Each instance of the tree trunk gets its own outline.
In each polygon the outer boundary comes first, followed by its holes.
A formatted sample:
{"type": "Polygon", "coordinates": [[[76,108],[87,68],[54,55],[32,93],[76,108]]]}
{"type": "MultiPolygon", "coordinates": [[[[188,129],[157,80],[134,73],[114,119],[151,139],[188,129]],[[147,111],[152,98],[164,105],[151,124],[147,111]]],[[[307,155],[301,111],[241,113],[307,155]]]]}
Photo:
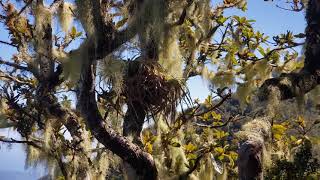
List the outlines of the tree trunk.
{"type": "Polygon", "coordinates": [[[123,135],[126,136],[133,136],[133,142],[138,145],[141,146],[142,146],[142,142],[140,136],[143,126],[146,114],[146,113],[143,106],[138,102],[135,101],[130,104],[128,104],[128,109],[124,118],[123,127],[123,135]]]}
{"type": "Polygon", "coordinates": [[[242,144],[240,149],[239,150],[238,168],[239,172],[239,179],[244,180],[259,180],[263,179],[262,166],[262,155],[263,157],[262,145],[258,143],[255,141],[246,141],[246,142],[242,144]]]}

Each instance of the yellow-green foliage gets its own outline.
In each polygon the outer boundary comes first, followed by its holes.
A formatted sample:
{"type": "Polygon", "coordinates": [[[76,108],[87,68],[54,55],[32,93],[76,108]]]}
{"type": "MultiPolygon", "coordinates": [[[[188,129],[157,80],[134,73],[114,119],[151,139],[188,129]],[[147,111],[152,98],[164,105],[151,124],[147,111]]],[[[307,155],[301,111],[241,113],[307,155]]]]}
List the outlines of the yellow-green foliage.
{"type": "Polygon", "coordinates": [[[60,25],[62,29],[65,33],[69,33],[68,32],[72,24],[73,20],[73,15],[72,10],[73,12],[74,8],[72,4],[67,2],[64,2],[62,6],[60,8],[58,12],[59,19],[60,25]]]}
{"type": "MultiPolygon", "coordinates": [[[[159,118],[156,123],[157,131],[157,136],[153,144],[153,157],[159,173],[159,177],[162,179],[177,179],[179,175],[187,171],[188,170],[187,166],[188,162],[186,155],[183,149],[180,147],[169,146],[164,150],[163,144],[164,142],[162,138],[163,136],[164,138],[169,131],[169,128],[163,120],[162,118],[159,118]],[[170,164],[167,163],[170,162],[170,164]]],[[[178,136],[175,137],[172,141],[177,142],[175,143],[180,143],[183,138],[182,132],[180,132],[178,136]]]]}

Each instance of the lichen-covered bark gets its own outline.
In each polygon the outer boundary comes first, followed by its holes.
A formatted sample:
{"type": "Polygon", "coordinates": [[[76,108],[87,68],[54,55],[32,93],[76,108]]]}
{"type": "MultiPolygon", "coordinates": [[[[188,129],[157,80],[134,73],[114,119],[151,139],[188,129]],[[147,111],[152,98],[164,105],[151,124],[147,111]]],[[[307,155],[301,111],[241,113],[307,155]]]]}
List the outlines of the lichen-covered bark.
{"type": "MultiPolygon", "coordinates": [[[[101,13],[100,1],[96,0],[75,1],[78,3],[87,3],[89,8],[84,11],[91,13],[92,17],[93,32],[86,32],[88,36],[88,41],[84,42],[88,44],[88,59],[83,60],[82,65],[80,78],[78,86],[77,99],[78,97],[77,108],[86,121],[89,128],[95,138],[108,149],[117,155],[133,167],[140,179],[152,180],[157,178],[157,170],[152,157],[138,146],[130,142],[125,138],[110,128],[105,126],[103,119],[98,109],[95,94],[95,68],[96,60],[101,59],[113,51],[136,34],[136,30],[134,26],[129,26],[127,29],[120,32],[113,28],[113,24],[107,23],[104,21],[101,13]]],[[[132,2],[136,3],[136,7],[140,7],[138,6],[144,2],[141,0],[132,2]]],[[[81,23],[86,23],[88,22],[81,21],[81,23]]]]}
{"type": "Polygon", "coordinates": [[[89,128],[96,139],[107,148],[120,157],[132,166],[140,177],[142,179],[150,180],[157,179],[157,170],[153,160],[152,156],[145,152],[138,146],[128,141],[128,140],[117,133],[110,128],[105,126],[103,119],[98,109],[96,100],[95,95],[94,83],[95,77],[94,73],[95,71],[94,58],[95,60],[95,48],[89,48],[89,59],[83,63],[81,73],[78,90],[78,109],[87,122],[89,128]]]}
{"type": "Polygon", "coordinates": [[[238,153],[239,153],[238,165],[239,173],[239,178],[243,180],[263,179],[262,178],[262,153],[263,153],[262,149],[262,145],[256,142],[252,141],[248,141],[244,143],[243,143],[238,153]]]}

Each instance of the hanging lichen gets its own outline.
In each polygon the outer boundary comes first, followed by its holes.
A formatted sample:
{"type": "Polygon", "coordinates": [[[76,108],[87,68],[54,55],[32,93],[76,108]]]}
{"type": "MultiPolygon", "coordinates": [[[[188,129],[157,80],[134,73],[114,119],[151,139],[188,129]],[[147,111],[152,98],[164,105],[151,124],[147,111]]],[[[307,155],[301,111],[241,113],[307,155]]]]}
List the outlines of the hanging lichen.
{"type": "Polygon", "coordinates": [[[68,32],[73,22],[73,15],[72,10],[73,12],[75,8],[74,7],[71,3],[65,2],[64,2],[62,6],[59,9],[58,14],[60,25],[62,29],[65,33],[69,33],[68,32]]]}
{"type": "Polygon", "coordinates": [[[48,27],[51,27],[52,20],[52,16],[51,11],[47,8],[40,4],[34,8],[35,16],[35,31],[34,31],[36,39],[35,38],[37,51],[40,54],[47,54],[47,49],[44,48],[48,46],[48,45],[43,43],[47,43],[43,39],[45,36],[48,30],[43,28],[50,26],[48,27]]]}
{"type": "Polygon", "coordinates": [[[179,79],[183,78],[182,77],[182,70],[183,58],[181,54],[180,50],[176,33],[178,33],[174,30],[170,30],[173,32],[168,32],[160,49],[159,62],[167,73],[174,78],[179,79]]]}
{"type": "Polygon", "coordinates": [[[112,89],[116,94],[118,96],[122,93],[123,89],[123,78],[125,67],[125,62],[122,60],[112,55],[108,55],[104,60],[99,63],[100,64],[99,68],[100,67],[98,71],[102,78],[104,78],[107,82],[109,81],[112,85],[112,89]]]}

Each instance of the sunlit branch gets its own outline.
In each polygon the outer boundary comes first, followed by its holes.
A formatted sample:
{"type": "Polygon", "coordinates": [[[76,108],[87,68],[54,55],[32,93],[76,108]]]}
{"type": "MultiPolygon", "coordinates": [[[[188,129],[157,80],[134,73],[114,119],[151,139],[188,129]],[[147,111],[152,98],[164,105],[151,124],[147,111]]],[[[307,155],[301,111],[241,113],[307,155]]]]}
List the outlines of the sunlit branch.
{"type": "Polygon", "coordinates": [[[275,6],[277,7],[284,10],[293,11],[298,12],[302,11],[305,7],[304,2],[303,4],[302,0],[300,0],[300,2],[299,3],[295,2],[293,4],[295,5],[290,8],[292,9],[282,7],[278,5],[275,6]],[[300,7],[298,7],[298,4],[300,4],[300,7]]]}
{"type": "Polygon", "coordinates": [[[29,87],[33,87],[33,84],[25,80],[22,80],[16,77],[12,76],[8,74],[6,74],[2,72],[0,72],[0,77],[5,78],[9,80],[14,81],[19,84],[25,84],[31,86],[29,87]]]}
{"type": "Polygon", "coordinates": [[[272,55],[274,53],[278,51],[283,51],[281,50],[289,49],[300,46],[305,44],[304,42],[302,43],[295,43],[291,45],[284,46],[277,48],[273,49],[267,53],[267,54],[260,58],[254,57],[250,58],[252,57],[245,57],[238,52],[237,54],[239,58],[243,59],[244,60],[255,61],[259,61],[261,60],[270,58],[272,55]]]}

